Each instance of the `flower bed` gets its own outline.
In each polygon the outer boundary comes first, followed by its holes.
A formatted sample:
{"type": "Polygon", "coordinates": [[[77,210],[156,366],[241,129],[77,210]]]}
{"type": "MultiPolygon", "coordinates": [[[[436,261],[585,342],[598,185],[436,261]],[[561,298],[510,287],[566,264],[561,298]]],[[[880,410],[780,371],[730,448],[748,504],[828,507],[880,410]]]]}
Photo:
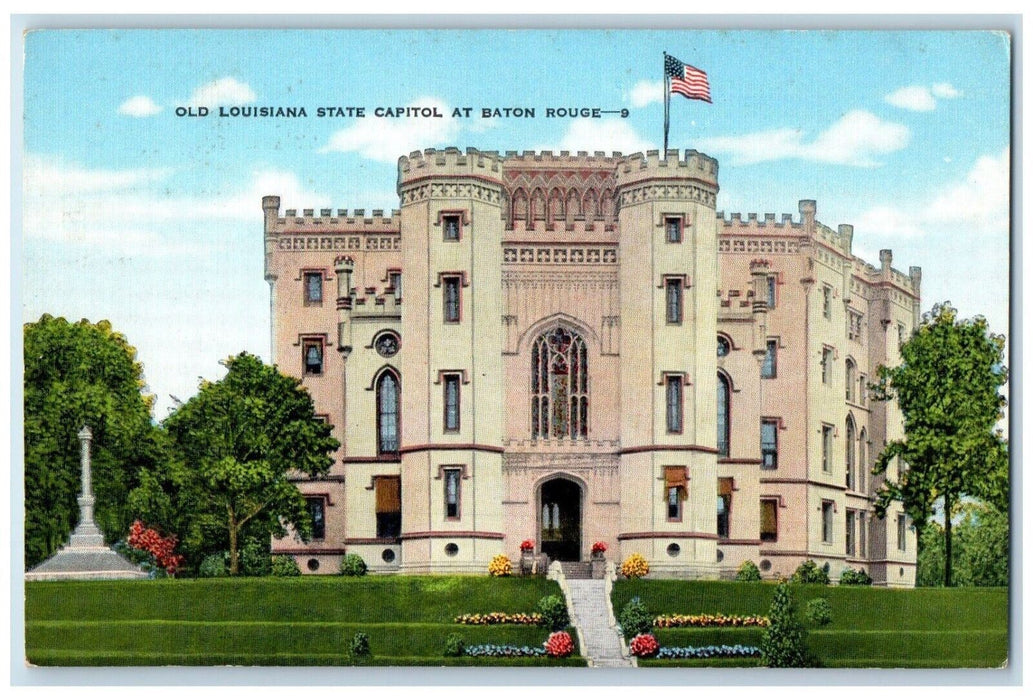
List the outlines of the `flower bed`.
{"type": "Polygon", "coordinates": [[[543,645],[546,652],[549,656],[561,658],[570,656],[573,652],[573,641],[569,633],[562,631],[558,631],[552,633],[548,639],[543,645]]]}
{"type": "Polygon", "coordinates": [[[459,624],[470,625],[487,625],[506,624],[529,625],[541,625],[542,617],[540,613],[514,613],[492,612],[490,613],[464,614],[454,617],[454,621],[459,624]]]}
{"type": "Polygon", "coordinates": [[[741,645],[720,645],[716,646],[688,647],[661,647],[655,658],[662,659],[722,658],[741,657],[753,657],[760,656],[760,651],[757,647],[741,645]]]}
{"type": "Polygon", "coordinates": [[[535,647],[507,645],[487,644],[483,644],[466,647],[463,655],[475,657],[529,657],[544,656],[546,652],[544,647],[535,647]]]}
{"type": "Polygon", "coordinates": [[[653,621],[653,626],[659,628],[696,627],[766,627],[770,625],[770,619],[764,616],[746,616],[715,614],[703,614],[691,615],[675,614],[657,616],[653,621]]]}
{"type": "Polygon", "coordinates": [[[632,639],[629,646],[631,654],[637,657],[650,657],[656,655],[660,648],[655,637],[651,634],[639,634],[632,639]]]}

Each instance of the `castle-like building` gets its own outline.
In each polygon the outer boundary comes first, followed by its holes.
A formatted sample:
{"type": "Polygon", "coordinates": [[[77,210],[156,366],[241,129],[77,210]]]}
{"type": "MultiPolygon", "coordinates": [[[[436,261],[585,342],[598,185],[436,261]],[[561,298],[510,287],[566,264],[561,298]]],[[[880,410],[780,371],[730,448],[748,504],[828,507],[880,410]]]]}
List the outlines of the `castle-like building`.
{"type": "Polygon", "coordinates": [[[281,370],[299,376],[342,444],[328,477],[297,482],[312,510],[316,536],[307,545],[292,537],[274,541],[273,552],[295,555],[303,571],[335,574],[345,553],[358,553],[375,572],[485,572],[490,559],[501,551],[515,560],[525,539],[553,560],[588,560],[593,542],[606,542],[611,561],[642,553],[656,576],[731,578],[744,560],[756,562],[765,576],[789,575],[806,558],[828,566],[834,581],[845,566],[867,571],[878,585],[911,586],[915,582],[916,536],[898,504],[876,518],[872,504],[881,479],[870,470],[885,441],[902,436],[901,414],[893,403],[870,401],[866,388],[879,366],[899,363],[899,346],[919,321],[920,269],[899,273],[885,249],[876,268],[852,254],[852,227],[829,228],[817,221],[815,201],[800,201],[799,218],[716,213],[718,163],[697,151],[636,154],[462,151],[451,149],[415,152],[398,160],[399,211],[281,210],[278,196],[264,197],[265,276],[271,287],[273,360],[281,370]]]}

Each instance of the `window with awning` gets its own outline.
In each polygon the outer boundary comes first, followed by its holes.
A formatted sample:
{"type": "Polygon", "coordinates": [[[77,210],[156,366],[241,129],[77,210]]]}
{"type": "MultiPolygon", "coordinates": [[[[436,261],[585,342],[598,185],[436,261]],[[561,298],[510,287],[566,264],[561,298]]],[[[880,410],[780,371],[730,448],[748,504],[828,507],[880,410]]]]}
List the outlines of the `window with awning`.
{"type": "Polygon", "coordinates": [[[375,506],[377,529],[376,537],[381,538],[396,538],[400,535],[401,521],[400,476],[379,476],[374,478],[375,506]]]}
{"type": "Polygon", "coordinates": [[[668,520],[680,520],[682,516],[682,503],[687,497],[687,478],[685,466],[666,466],[664,470],[665,490],[668,520]]]}
{"type": "Polygon", "coordinates": [[[777,541],[777,499],[761,499],[760,504],[760,537],[761,541],[777,541]]]}

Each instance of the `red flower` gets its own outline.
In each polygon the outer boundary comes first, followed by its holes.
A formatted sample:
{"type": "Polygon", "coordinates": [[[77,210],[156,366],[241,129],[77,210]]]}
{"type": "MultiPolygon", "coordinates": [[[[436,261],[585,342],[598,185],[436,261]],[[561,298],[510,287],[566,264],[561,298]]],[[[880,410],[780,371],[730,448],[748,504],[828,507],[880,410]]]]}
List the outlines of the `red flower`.
{"type": "Polygon", "coordinates": [[[530,539],[526,539],[520,543],[520,550],[523,552],[533,551],[535,546],[534,540],[530,539]]]}
{"type": "Polygon", "coordinates": [[[630,646],[630,650],[633,655],[639,657],[648,657],[653,656],[659,652],[659,645],[655,637],[651,634],[639,634],[631,640],[630,646]]]}
{"type": "Polygon", "coordinates": [[[603,553],[607,551],[607,546],[605,542],[600,541],[596,542],[592,545],[591,552],[593,554],[598,554],[603,553]]]}
{"type": "Polygon", "coordinates": [[[546,652],[549,656],[558,657],[566,657],[571,655],[573,651],[573,642],[569,633],[561,631],[559,632],[553,632],[544,644],[546,652]]]}
{"type": "Polygon", "coordinates": [[[151,554],[157,565],[165,569],[167,573],[174,574],[183,563],[183,556],[172,553],[178,543],[177,537],[173,535],[164,538],[155,530],[144,527],[141,521],[137,520],[131,526],[128,539],[129,546],[151,554]]]}

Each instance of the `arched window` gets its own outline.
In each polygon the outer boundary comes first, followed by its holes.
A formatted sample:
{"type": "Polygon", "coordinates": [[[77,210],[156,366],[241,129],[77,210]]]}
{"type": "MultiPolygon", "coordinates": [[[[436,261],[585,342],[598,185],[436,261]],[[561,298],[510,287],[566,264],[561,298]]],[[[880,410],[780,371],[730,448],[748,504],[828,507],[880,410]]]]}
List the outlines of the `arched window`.
{"type": "Polygon", "coordinates": [[[572,330],[561,325],[539,336],[532,345],[531,354],[531,428],[532,438],[552,439],[582,439],[587,437],[588,409],[588,359],[587,346],[582,337],[572,330]]]}
{"type": "Polygon", "coordinates": [[[717,448],[719,456],[727,457],[729,453],[731,419],[730,412],[730,382],[726,375],[718,372],[717,393],[717,448]]]}
{"type": "Polygon", "coordinates": [[[396,374],[390,370],[382,373],[376,384],[378,453],[383,454],[397,453],[399,449],[399,380],[396,374]]]}
{"type": "Polygon", "coordinates": [[[845,379],[846,385],[846,400],[853,402],[855,399],[856,366],[853,360],[848,358],[846,361],[846,375],[845,379]]]}
{"type": "Polygon", "coordinates": [[[856,473],[855,446],[856,436],[856,428],[854,420],[851,415],[848,415],[846,421],[846,485],[849,490],[854,490],[857,484],[856,473]]]}
{"type": "Polygon", "coordinates": [[[858,447],[858,462],[859,468],[858,473],[857,486],[856,490],[860,492],[864,492],[866,485],[866,474],[868,470],[867,455],[867,445],[868,439],[866,429],[862,428],[860,432],[858,447]]]}

